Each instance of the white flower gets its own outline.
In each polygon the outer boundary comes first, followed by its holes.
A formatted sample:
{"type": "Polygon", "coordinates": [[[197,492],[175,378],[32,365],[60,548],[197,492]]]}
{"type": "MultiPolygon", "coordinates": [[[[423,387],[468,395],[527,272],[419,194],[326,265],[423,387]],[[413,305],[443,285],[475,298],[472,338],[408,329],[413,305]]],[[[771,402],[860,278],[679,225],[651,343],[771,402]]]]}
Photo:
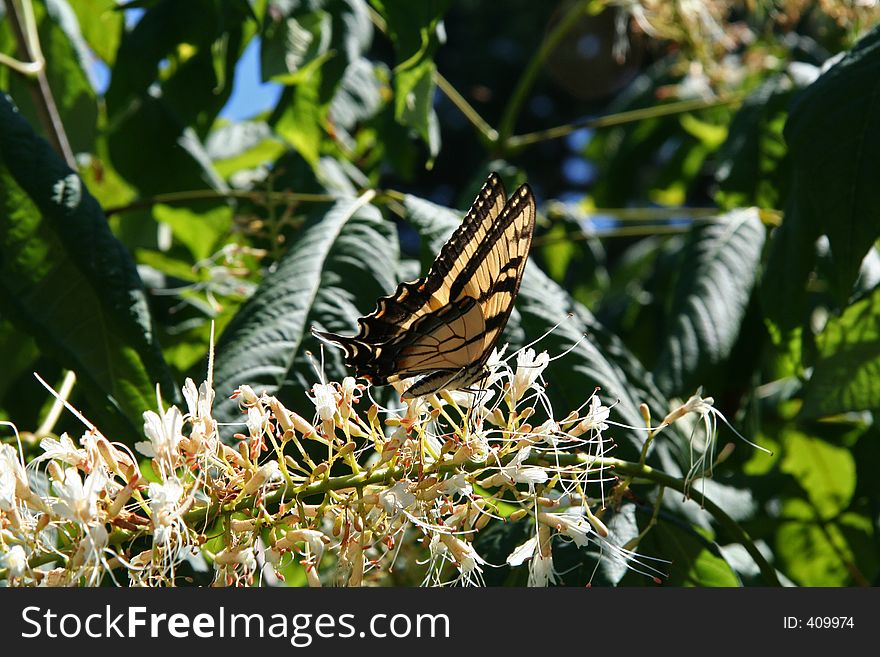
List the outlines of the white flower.
{"type": "Polygon", "coordinates": [[[258,405],[248,407],[246,425],[250,435],[254,438],[259,438],[264,434],[267,422],[269,418],[269,411],[263,409],[258,405]]]}
{"type": "Polygon", "coordinates": [[[321,420],[327,422],[332,421],[337,408],[335,390],[331,384],[315,384],[312,389],[312,400],[316,408],[317,413],[321,420]]]}
{"type": "Polygon", "coordinates": [[[467,444],[470,449],[470,453],[469,460],[475,463],[482,463],[487,460],[491,451],[490,445],[488,441],[488,432],[481,429],[469,433],[467,444]]]}
{"type": "Polygon", "coordinates": [[[431,545],[435,545],[434,538],[439,537],[439,541],[449,551],[432,548],[432,554],[439,555],[449,558],[450,553],[460,574],[456,581],[460,581],[467,585],[482,585],[482,566],[486,564],[470,543],[462,540],[450,534],[443,533],[433,535],[431,545]]]}
{"type": "Polygon", "coordinates": [[[560,430],[558,423],[554,419],[549,419],[537,427],[534,428],[531,434],[534,438],[538,438],[550,446],[555,447],[559,444],[560,438],[558,434],[560,430]]]}
{"type": "Polygon", "coordinates": [[[506,561],[508,565],[515,567],[521,565],[530,559],[528,583],[529,587],[544,587],[551,583],[556,583],[557,576],[553,566],[552,553],[548,552],[546,556],[542,554],[539,548],[539,537],[535,535],[519,546],[509,555],[506,561]]]}
{"type": "Polygon", "coordinates": [[[500,379],[506,376],[513,375],[509,367],[503,357],[508,345],[506,344],[500,348],[502,349],[494,348],[485,366],[490,373],[485,387],[490,387],[500,379]]]}
{"type": "Polygon", "coordinates": [[[235,557],[235,561],[243,566],[246,570],[255,570],[257,566],[256,556],[253,547],[248,547],[238,551],[235,557]]]}
{"type": "Polygon", "coordinates": [[[537,355],[533,348],[524,348],[517,353],[517,366],[511,387],[510,393],[513,400],[517,401],[523,397],[526,393],[536,382],[549,363],[549,356],[546,350],[537,355]]]}
{"type": "Polygon", "coordinates": [[[537,547],[537,536],[534,536],[519,546],[507,557],[506,562],[509,565],[515,567],[521,565],[533,556],[537,547]]]}
{"type": "Polygon", "coordinates": [[[54,487],[59,500],[53,505],[53,511],[62,517],[87,525],[94,525],[98,519],[98,509],[97,504],[98,498],[107,480],[105,476],[101,470],[94,470],[83,482],[77,469],[71,467],[64,470],[64,478],[62,482],[54,481],[54,487]]]}
{"type": "Polygon", "coordinates": [[[407,490],[411,485],[408,480],[403,480],[379,494],[380,503],[387,514],[395,517],[400,511],[404,511],[414,504],[416,500],[416,496],[407,490]]]}
{"type": "Polygon", "coordinates": [[[269,482],[281,480],[283,476],[277,461],[271,460],[260,466],[247,482],[244,487],[242,493],[249,496],[262,486],[269,482]]]}
{"type": "Polygon", "coordinates": [[[601,433],[608,429],[607,421],[610,414],[610,408],[602,404],[598,396],[594,394],[589,399],[589,408],[584,418],[570,432],[572,436],[578,436],[587,432],[591,432],[591,435],[595,437],[601,435],[601,433]]]}
{"type": "Polygon", "coordinates": [[[240,405],[248,406],[253,405],[259,401],[259,398],[251,387],[245,384],[238,387],[236,394],[241,397],[240,405]]]}
{"type": "Polygon", "coordinates": [[[173,536],[173,530],[181,520],[179,508],[184,489],[180,483],[174,480],[169,480],[161,484],[153,482],[149,486],[150,505],[153,527],[154,540],[158,543],[167,543],[173,536]]]}
{"type": "Polygon", "coordinates": [[[466,497],[472,496],[473,491],[472,486],[467,480],[466,473],[458,473],[450,478],[443,481],[439,487],[440,491],[447,495],[460,495],[466,497]]]}
{"type": "Polygon", "coordinates": [[[11,511],[15,508],[17,497],[28,492],[28,487],[26,474],[18,459],[18,454],[12,446],[7,444],[0,444],[0,510],[11,511]]]}
{"type": "Polygon", "coordinates": [[[558,531],[562,534],[571,538],[578,547],[585,547],[592,539],[588,535],[592,533],[592,528],[589,522],[581,515],[573,513],[561,513],[553,515],[553,519],[557,522],[558,531]]]}
{"type": "Polygon", "coordinates": [[[527,466],[523,465],[530,455],[531,447],[525,447],[520,449],[512,462],[500,469],[500,474],[511,482],[520,483],[528,483],[530,491],[534,485],[546,482],[549,477],[545,470],[537,466],[527,466]]]}
{"type": "Polygon", "coordinates": [[[530,565],[528,583],[528,587],[545,587],[558,581],[557,575],[554,568],[553,563],[552,554],[542,555],[537,549],[530,565]]]}
{"type": "Polygon", "coordinates": [[[7,568],[9,576],[16,578],[22,577],[25,573],[28,566],[26,553],[21,545],[15,545],[6,552],[2,557],[2,562],[5,568],[7,568]]]}
{"type": "Polygon", "coordinates": [[[86,547],[85,556],[86,561],[100,561],[103,551],[107,546],[109,542],[109,535],[106,528],[103,524],[88,526],[87,533],[83,540],[83,545],[86,547]]]}
{"type": "MultiPolygon", "coordinates": [[[[317,530],[305,529],[290,530],[280,539],[275,544],[275,550],[288,550],[298,543],[303,542],[308,545],[310,557],[314,563],[319,563],[322,557],[324,551],[325,535],[321,532],[317,530]]],[[[267,555],[267,560],[270,560],[267,555]]]]}
{"type": "Polygon", "coordinates": [[[183,427],[183,418],[177,406],[171,406],[162,416],[152,411],[144,411],[144,432],[149,441],[136,442],[135,448],[145,456],[157,459],[169,465],[173,465],[178,455],[178,446],[183,437],[182,431],[183,427]]]}
{"type": "Polygon", "coordinates": [[[32,466],[45,460],[53,459],[67,464],[76,467],[86,464],[88,461],[88,453],[84,450],[78,447],[65,431],[58,439],[50,437],[43,438],[40,442],[40,447],[44,453],[31,461],[30,465],[32,466]]]}
{"type": "Polygon", "coordinates": [[[197,419],[202,419],[209,418],[211,414],[211,408],[214,397],[214,391],[208,387],[207,382],[203,382],[197,389],[192,379],[188,377],[182,390],[187,406],[189,418],[197,419]]]}

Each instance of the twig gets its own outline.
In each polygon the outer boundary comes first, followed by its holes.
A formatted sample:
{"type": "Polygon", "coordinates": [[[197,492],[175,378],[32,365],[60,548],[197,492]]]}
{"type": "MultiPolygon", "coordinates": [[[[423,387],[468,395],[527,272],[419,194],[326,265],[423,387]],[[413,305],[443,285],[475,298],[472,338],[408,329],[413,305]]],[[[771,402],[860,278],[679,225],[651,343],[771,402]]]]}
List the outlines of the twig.
{"type": "Polygon", "coordinates": [[[690,99],[588,119],[540,131],[510,137],[507,142],[508,148],[513,149],[540,142],[563,137],[581,129],[587,128],[596,129],[616,126],[643,120],[721,106],[739,104],[745,97],[745,92],[738,92],[721,95],[712,99],[690,99]]]}
{"type": "Polygon", "coordinates": [[[16,41],[20,58],[32,62],[32,76],[36,83],[35,85],[28,85],[41,123],[56,151],[62,156],[69,167],[76,169],[76,161],[62,122],[52,91],[49,85],[30,0],[5,0],[5,5],[13,35],[16,41]]]}
{"type": "Polygon", "coordinates": [[[499,124],[497,144],[502,153],[506,151],[513,146],[510,142],[520,110],[540,71],[546,59],[556,48],[562,39],[588,9],[591,3],[589,0],[581,0],[574,4],[555,26],[545,39],[521,76],[516,87],[513,92],[499,124]]]}

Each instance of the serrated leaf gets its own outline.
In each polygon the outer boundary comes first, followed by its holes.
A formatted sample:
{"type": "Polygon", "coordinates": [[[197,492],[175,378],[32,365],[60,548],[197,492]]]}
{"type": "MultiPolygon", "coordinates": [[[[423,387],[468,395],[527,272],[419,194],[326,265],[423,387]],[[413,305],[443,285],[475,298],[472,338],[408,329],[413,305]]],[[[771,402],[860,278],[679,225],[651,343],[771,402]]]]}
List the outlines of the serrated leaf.
{"type": "Polygon", "coordinates": [[[880,41],[880,27],[876,27],[798,96],[793,105],[784,133],[789,146],[795,185],[792,191],[792,206],[786,214],[786,223],[792,222],[797,230],[813,234],[815,230],[828,235],[834,266],[830,273],[832,289],[839,303],[844,304],[851,294],[862,260],[880,235],[880,188],[877,184],[877,172],[880,165],[880,41]]]}
{"type": "MultiPolygon", "coordinates": [[[[227,421],[238,419],[236,403],[227,399],[234,389],[243,384],[251,385],[256,391],[285,392],[285,402],[296,408],[307,402],[304,392],[318,379],[302,350],[306,344],[317,353],[320,344],[308,334],[311,326],[344,333],[351,332],[357,318],[373,308],[357,308],[354,301],[375,298],[390,291],[396,283],[392,277],[397,267],[397,246],[395,233],[365,195],[357,199],[341,199],[327,212],[312,216],[275,270],[267,276],[256,292],[240,309],[220,338],[215,359],[215,385],[220,400],[215,416],[227,421]]],[[[344,372],[338,350],[325,350],[327,377],[340,379],[344,372]]]]}
{"type": "Polygon", "coordinates": [[[867,297],[846,308],[841,316],[830,318],[821,333],[816,338],[817,352],[812,374],[804,391],[804,403],[801,413],[804,418],[813,418],[847,412],[880,409],[880,286],[867,297]]]}
{"type": "Polygon", "coordinates": [[[130,254],[111,234],[99,205],[83,186],[81,180],[57,157],[46,142],[38,138],[6,98],[0,96],[0,200],[6,220],[0,223],[0,282],[0,294],[5,314],[35,338],[43,351],[55,355],[64,366],[74,369],[100,409],[92,419],[109,430],[121,432],[115,439],[126,440],[141,433],[143,411],[155,405],[155,383],[161,383],[165,397],[177,397],[166,365],[155,341],[143,288],[130,254]]]}
{"type": "Polygon", "coordinates": [[[736,341],[755,280],[765,237],[765,230],[755,210],[739,210],[721,216],[718,222],[695,229],[685,255],[671,311],[671,326],[655,367],[655,376],[659,386],[668,394],[689,394],[702,383],[707,372],[728,357],[736,341]]]}

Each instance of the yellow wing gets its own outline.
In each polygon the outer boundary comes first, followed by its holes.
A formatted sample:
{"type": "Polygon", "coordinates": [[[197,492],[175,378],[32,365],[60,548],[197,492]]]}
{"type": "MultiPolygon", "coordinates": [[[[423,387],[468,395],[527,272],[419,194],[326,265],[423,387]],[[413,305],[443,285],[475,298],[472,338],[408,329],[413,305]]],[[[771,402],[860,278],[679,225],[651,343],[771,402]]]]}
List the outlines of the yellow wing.
{"type": "Polygon", "coordinates": [[[524,184],[506,201],[502,183],[496,174],[491,173],[461,225],[446,243],[426,276],[414,282],[402,283],[392,295],[378,299],[376,311],[359,320],[360,331],[356,336],[348,337],[312,330],[317,337],[339,345],[345,350],[347,362],[362,376],[379,385],[398,379],[427,374],[405,393],[405,397],[421,396],[443,388],[454,389],[473,384],[485,376],[484,367],[510,315],[528,255],[535,223],[535,199],[529,187],[524,184]]]}

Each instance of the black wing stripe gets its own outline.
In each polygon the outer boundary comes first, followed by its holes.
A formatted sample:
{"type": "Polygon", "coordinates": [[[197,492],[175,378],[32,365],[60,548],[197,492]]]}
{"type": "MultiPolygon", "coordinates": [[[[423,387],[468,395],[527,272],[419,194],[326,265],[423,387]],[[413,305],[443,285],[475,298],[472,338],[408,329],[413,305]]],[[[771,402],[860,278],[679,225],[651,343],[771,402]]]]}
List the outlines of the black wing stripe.
{"type": "Polygon", "coordinates": [[[380,298],[374,311],[358,320],[358,335],[348,337],[313,330],[314,335],[343,347],[348,365],[377,385],[414,375],[427,374],[413,389],[420,395],[448,386],[468,385],[483,369],[509,318],[529,252],[535,220],[535,200],[528,185],[522,186],[506,201],[503,184],[496,174],[491,174],[460,225],[443,247],[425,277],[400,284],[393,294],[380,298]]]}
{"type": "MultiPolygon", "coordinates": [[[[524,184],[517,191],[507,204],[501,214],[491,227],[483,241],[479,244],[476,255],[468,261],[466,265],[450,286],[450,297],[454,299],[461,295],[464,288],[489,256],[494,254],[496,245],[506,233],[508,227],[523,216],[524,211],[528,210],[529,206],[534,204],[530,189],[524,184]]],[[[526,231],[522,230],[514,230],[514,240],[526,231]]],[[[531,229],[528,233],[530,243],[531,229]]]]}

